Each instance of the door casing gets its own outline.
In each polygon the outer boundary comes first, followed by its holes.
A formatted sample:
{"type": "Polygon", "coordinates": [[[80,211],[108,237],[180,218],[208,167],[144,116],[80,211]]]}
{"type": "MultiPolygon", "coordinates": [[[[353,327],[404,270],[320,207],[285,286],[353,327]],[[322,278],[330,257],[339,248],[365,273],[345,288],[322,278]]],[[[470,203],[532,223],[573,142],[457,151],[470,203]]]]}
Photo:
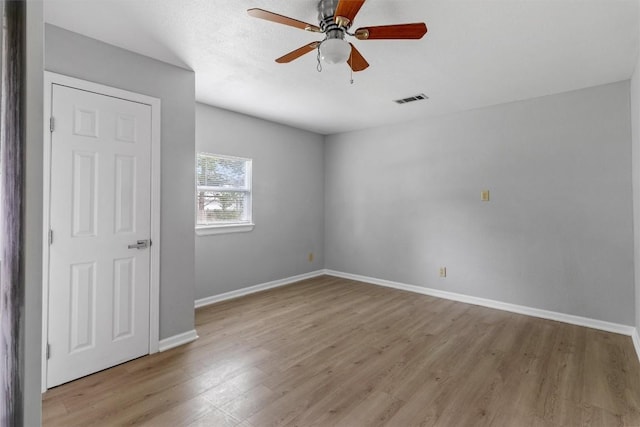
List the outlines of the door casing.
{"type": "Polygon", "coordinates": [[[43,162],[43,244],[42,323],[42,363],[41,386],[42,393],[46,391],[47,365],[49,290],[49,241],[50,219],[51,169],[51,142],[50,119],[52,115],[52,94],[54,85],[59,85],[149,105],[151,109],[151,222],[150,226],[152,243],[150,250],[149,354],[157,353],[159,349],[159,295],[160,273],[160,225],[161,139],[161,103],[160,99],[87,81],[51,72],[45,71],[44,76],[44,130],[43,141],[44,145],[43,162]]]}

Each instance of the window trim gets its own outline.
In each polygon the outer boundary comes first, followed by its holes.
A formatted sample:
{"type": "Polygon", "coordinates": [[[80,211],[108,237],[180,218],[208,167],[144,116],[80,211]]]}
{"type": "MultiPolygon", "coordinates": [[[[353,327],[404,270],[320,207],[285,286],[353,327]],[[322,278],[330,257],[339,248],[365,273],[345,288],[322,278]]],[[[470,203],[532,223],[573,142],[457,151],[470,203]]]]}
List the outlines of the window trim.
{"type": "MultiPolygon", "coordinates": [[[[248,202],[246,208],[249,219],[247,221],[229,222],[214,224],[198,225],[198,210],[196,207],[195,218],[195,232],[197,236],[201,236],[242,232],[248,232],[252,231],[255,225],[253,222],[253,181],[252,179],[253,159],[251,158],[218,154],[202,151],[196,151],[196,168],[199,155],[224,159],[244,161],[247,162],[246,175],[245,179],[248,183],[248,188],[225,188],[224,191],[231,191],[248,193],[248,202]]],[[[198,189],[206,186],[199,186],[196,177],[195,188],[195,202],[197,207],[198,199],[198,189]]]]}
{"type": "Polygon", "coordinates": [[[231,223],[233,224],[205,225],[196,226],[195,233],[196,231],[196,235],[201,236],[232,233],[241,232],[248,232],[252,231],[255,225],[254,223],[231,223]]]}

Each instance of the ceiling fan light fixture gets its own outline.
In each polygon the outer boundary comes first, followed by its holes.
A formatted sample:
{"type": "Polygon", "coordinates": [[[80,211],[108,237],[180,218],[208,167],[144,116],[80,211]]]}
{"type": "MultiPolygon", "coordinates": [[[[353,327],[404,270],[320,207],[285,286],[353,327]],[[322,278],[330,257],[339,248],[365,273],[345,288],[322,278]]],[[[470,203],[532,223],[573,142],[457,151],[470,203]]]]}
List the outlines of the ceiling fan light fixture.
{"type": "Polygon", "coordinates": [[[348,32],[352,25],[353,21],[366,0],[314,0],[319,3],[317,8],[319,25],[315,25],[269,11],[257,8],[248,9],[248,14],[253,17],[292,27],[326,35],[324,41],[311,42],[276,59],[277,64],[288,63],[314,51],[317,49],[317,70],[322,71],[322,62],[329,64],[347,64],[352,72],[364,71],[370,65],[354,45],[345,41],[346,34],[359,40],[389,40],[420,39],[428,32],[425,22],[365,27],[358,28],[353,34],[348,32]]]}
{"type": "Polygon", "coordinates": [[[331,38],[322,42],[319,48],[321,58],[325,63],[332,64],[345,63],[349,57],[351,52],[351,45],[343,39],[337,38],[331,38]]]}

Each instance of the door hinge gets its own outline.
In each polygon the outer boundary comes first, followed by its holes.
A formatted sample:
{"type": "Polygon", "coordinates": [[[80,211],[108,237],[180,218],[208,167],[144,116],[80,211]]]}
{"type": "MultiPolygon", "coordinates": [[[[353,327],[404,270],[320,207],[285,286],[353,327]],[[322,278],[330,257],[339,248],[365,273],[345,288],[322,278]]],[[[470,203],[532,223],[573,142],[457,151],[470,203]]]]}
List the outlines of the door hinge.
{"type": "Polygon", "coordinates": [[[47,360],[50,359],[51,351],[51,347],[49,343],[47,343],[46,352],[46,356],[47,360]]]}
{"type": "Polygon", "coordinates": [[[53,132],[55,127],[55,121],[54,117],[50,117],[50,132],[53,132]]]}
{"type": "Polygon", "coordinates": [[[53,231],[51,228],[49,231],[48,241],[49,239],[49,245],[52,245],[53,241],[53,231]]]}

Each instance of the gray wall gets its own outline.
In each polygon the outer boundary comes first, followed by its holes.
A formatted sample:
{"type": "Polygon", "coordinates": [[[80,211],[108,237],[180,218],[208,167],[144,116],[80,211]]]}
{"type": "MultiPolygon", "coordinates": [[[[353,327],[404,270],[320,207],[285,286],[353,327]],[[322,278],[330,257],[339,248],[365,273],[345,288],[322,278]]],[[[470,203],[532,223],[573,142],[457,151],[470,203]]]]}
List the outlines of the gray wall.
{"type": "Polygon", "coordinates": [[[317,270],[324,267],[323,218],[324,211],[323,152],[323,136],[204,105],[196,104],[196,145],[197,151],[253,158],[253,220],[256,227],[250,232],[203,236],[196,236],[196,299],[317,270]],[[315,256],[313,263],[307,260],[308,252],[313,252],[315,256]]]}
{"type": "Polygon", "coordinates": [[[327,137],[325,164],[325,226],[326,268],[629,325],[634,324],[634,284],[629,82],[619,83],[399,125],[327,137]],[[480,202],[480,191],[491,190],[491,202],[480,202]],[[448,278],[438,278],[438,267],[447,266],[448,278]]]}
{"type": "Polygon", "coordinates": [[[193,72],[151,59],[51,25],[45,25],[45,69],[51,71],[159,98],[162,102],[161,147],[161,255],[160,278],[160,339],[192,330],[194,326],[194,270],[195,250],[194,233],[195,215],[194,211],[195,101],[195,80],[193,72]]]}
{"type": "Polygon", "coordinates": [[[26,128],[25,211],[25,231],[24,242],[25,298],[24,377],[23,401],[24,405],[24,426],[39,426],[41,422],[41,382],[42,296],[42,203],[43,181],[43,81],[44,39],[43,2],[30,0],[27,4],[27,44],[26,105],[27,109],[26,128]]]}
{"type": "MultiPolygon", "coordinates": [[[[634,239],[634,255],[635,277],[635,326],[640,331],[640,55],[639,55],[631,81],[630,89],[631,107],[632,145],[632,163],[633,173],[632,177],[633,195],[634,239]]],[[[640,22],[640,10],[638,17],[640,22]]]]}

